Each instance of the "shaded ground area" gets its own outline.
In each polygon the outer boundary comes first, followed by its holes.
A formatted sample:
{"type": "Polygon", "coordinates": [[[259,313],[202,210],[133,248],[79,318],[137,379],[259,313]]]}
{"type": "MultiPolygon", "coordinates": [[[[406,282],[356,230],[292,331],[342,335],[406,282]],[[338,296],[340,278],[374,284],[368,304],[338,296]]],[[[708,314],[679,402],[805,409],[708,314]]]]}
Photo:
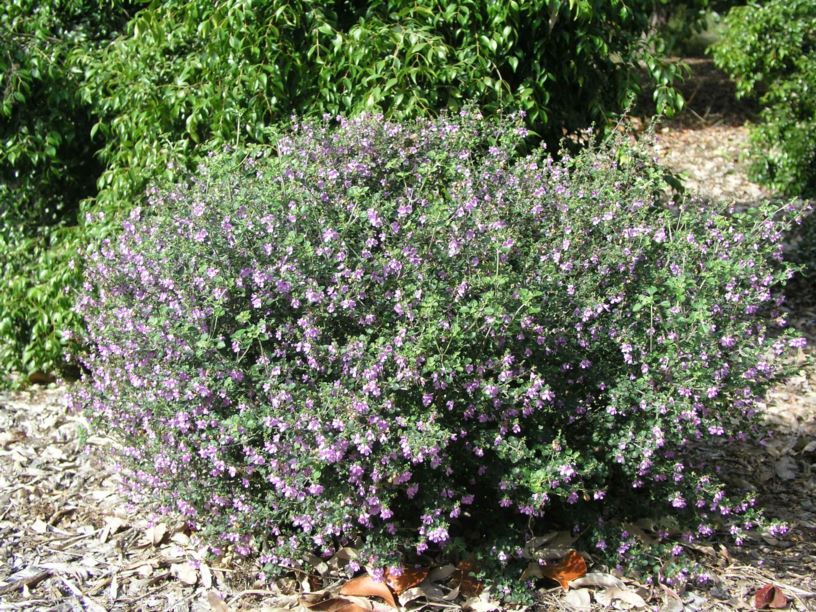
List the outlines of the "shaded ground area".
{"type": "MultiPolygon", "coordinates": [[[[757,119],[759,107],[755,101],[745,98],[737,100],[735,86],[722,71],[715,66],[713,60],[704,56],[681,58],[689,69],[688,75],[677,85],[686,100],[685,110],[668,123],[676,127],[684,126],[702,128],[720,125],[725,126],[738,127],[757,119]]],[[[656,113],[651,90],[645,87],[637,102],[634,114],[643,117],[651,117],[656,113]]]]}
{"type": "MultiPolygon", "coordinates": [[[[153,523],[146,508],[129,508],[117,492],[116,468],[104,457],[112,442],[88,432],[88,422],[65,409],[65,387],[51,385],[26,392],[0,394],[0,610],[282,610],[327,600],[318,596],[304,598],[302,593],[341,585],[340,558],[308,575],[268,584],[256,581],[256,569],[234,558],[206,559],[200,541],[168,521],[153,523]]],[[[686,547],[685,554],[710,568],[711,584],[678,592],[662,587],[649,587],[620,576],[614,586],[593,584],[565,593],[560,587],[542,588],[537,594],[541,609],[625,609],[637,607],[638,598],[665,612],[752,609],[756,589],[775,583],[790,601],[788,609],[816,611],[816,370],[805,358],[814,352],[810,347],[799,355],[799,372],[768,394],[765,409],[767,433],[761,441],[733,447],[716,458],[724,478],[737,491],[754,491],[769,516],[787,521],[792,529],[784,539],[754,532],[743,547],[702,545],[686,547]],[[631,595],[610,596],[614,588],[631,595]]],[[[747,181],[741,156],[748,134],[743,124],[756,110],[735,102],[728,84],[707,60],[693,60],[694,75],[685,85],[690,108],[680,118],[657,125],[655,152],[669,167],[685,175],[688,191],[704,197],[730,200],[745,205],[774,195],[747,181]]],[[[412,609],[496,609],[488,592],[478,596],[459,569],[442,567],[420,585],[406,591],[402,599],[412,609]]],[[[797,279],[790,285],[792,322],[816,345],[816,303],[810,283],[797,279]]],[[[377,599],[353,598],[311,609],[339,610],[392,609],[377,599]]],[[[606,568],[589,567],[591,573],[609,576],[606,568]]]]}

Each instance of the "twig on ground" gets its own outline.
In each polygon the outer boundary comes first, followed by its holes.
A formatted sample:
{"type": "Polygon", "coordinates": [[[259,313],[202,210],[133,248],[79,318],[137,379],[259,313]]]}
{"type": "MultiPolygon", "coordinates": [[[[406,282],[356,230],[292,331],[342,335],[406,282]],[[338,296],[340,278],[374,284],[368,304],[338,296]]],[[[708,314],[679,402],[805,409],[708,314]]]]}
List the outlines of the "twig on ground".
{"type": "Polygon", "coordinates": [[[23,578],[5,586],[0,587],[0,595],[15,591],[20,588],[25,587],[32,588],[50,576],[52,571],[46,570],[44,571],[40,571],[30,576],[23,578]]]}

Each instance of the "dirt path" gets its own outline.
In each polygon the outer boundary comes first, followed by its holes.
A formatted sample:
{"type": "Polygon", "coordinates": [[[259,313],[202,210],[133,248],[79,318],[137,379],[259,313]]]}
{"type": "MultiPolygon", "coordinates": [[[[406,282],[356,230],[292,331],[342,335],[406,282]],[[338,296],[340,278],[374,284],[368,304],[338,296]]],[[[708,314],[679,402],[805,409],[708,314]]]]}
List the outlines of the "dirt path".
{"type": "MultiPolygon", "coordinates": [[[[166,521],[154,524],[146,510],[129,508],[117,492],[115,467],[104,459],[110,441],[88,433],[88,424],[82,416],[69,413],[65,406],[65,388],[53,385],[26,392],[0,394],[0,610],[271,610],[296,608],[302,585],[293,580],[269,584],[255,581],[255,570],[228,557],[208,562],[197,539],[166,521]]],[[[790,600],[789,609],[816,610],[816,422],[816,369],[805,366],[803,352],[801,372],[769,392],[765,408],[769,433],[763,445],[745,445],[720,458],[724,476],[737,489],[755,491],[767,514],[790,523],[789,536],[779,539],[755,532],[742,548],[699,546],[686,552],[711,570],[712,584],[678,593],[627,583],[657,608],[668,611],[753,609],[754,592],[765,584],[776,583],[790,600]]],[[[703,94],[711,84],[704,81],[692,98],[697,104],[678,121],[658,126],[655,153],[670,167],[685,174],[688,190],[708,198],[723,198],[745,204],[772,195],[747,180],[740,156],[746,142],[743,111],[732,106],[723,110],[703,94]]],[[[816,344],[816,316],[812,301],[798,300],[792,313],[793,322],[816,344]]],[[[542,608],[573,609],[560,588],[541,590],[542,608]]],[[[706,66],[702,80],[716,78],[706,66]]],[[[625,608],[629,605],[619,599],[614,605],[625,608]]],[[[595,594],[594,609],[602,609],[595,594]]]]}

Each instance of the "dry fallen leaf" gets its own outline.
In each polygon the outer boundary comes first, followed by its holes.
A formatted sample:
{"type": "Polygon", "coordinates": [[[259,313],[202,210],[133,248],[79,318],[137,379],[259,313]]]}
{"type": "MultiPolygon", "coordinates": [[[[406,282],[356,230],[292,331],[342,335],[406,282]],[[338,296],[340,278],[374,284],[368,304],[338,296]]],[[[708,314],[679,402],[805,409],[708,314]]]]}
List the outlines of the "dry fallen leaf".
{"type": "Polygon", "coordinates": [[[644,607],[647,605],[645,601],[641,596],[634,592],[629,590],[613,587],[604,590],[595,594],[596,601],[605,606],[611,606],[613,601],[618,600],[635,607],[644,607]]]}
{"type": "Polygon", "coordinates": [[[196,584],[198,580],[198,575],[195,569],[188,563],[171,564],[171,574],[175,576],[184,584],[191,586],[196,584]]]}
{"type": "Polygon", "coordinates": [[[591,598],[590,591],[584,588],[572,590],[566,593],[564,597],[564,602],[571,610],[589,610],[591,605],[591,598]]]}
{"type": "Polygon", "coordinates": [[[48,526],[46,522],[41,519],[37,519],[32,523],[31,528],[34,532],[38,534],[43,534],[47,532],[48,526]]]}
{"type": "Polygon", "coordinates": [[[433,586],[426,582],[425,584],[408,589],[400,594],[398,597],[399,604],[404,607],[411,602],[422,597],[428,598],[425,588],[425,585],[433,586]]]}
{"type": "Polygon", "coordinates": [[[575,579],[570,582],[570,587],[573,588],[593,586],[596,587],[613,588],[617,588],[621,589],[625,588],[625,584],[618,578],[610,574],[594,572],[588,573],[581,577],[575,579]]]}
{"type": "Polygon", "coordinates": [[[456,568],[453,564],[448,564],[440,567],[434,568],[429,572],[428,579],[431,582],[439,582],[445,580],[451,576],[456,572],[456,568]]]}
{"type": "Polygon", "coordinates": [[[785,608],[788,602],[787,598],[781,589],[772,584],[768,584],[756,591],[755,598],[755,609],[771,608],[778,609],[785,608]]]}
{"type": "Polygon", "coordinates": [[[667,598],[664,602],[660,609],[660,612],[684,612],[685,608],[681,600],[672,598],[667,598]]]}
{"type": "Polygon", "coordinates": [[[455,583],[455,588],[458,588],[461,593],[467,597],[479,596],[483,589],[483,585],[470,574],[476,570],[476,566],[472,562],[466,561],[461,561],[457,566],[457,568],[452,577],[455,583]]]}
{"type": "Polygon", "coordinates": [[[317,556],[312,554],[308,554],[307,557],[309,565],[321,576],[323,576],[329,572],[330,568],[327,562],[317,556]]]}
{"type": "Polygon", "coordinates": [[[644,544],[648,546],[656,545],[658,542],[657,538],[653,537],[638,525],[634,523],[625,523],[622,527],[636,537],[644,544]]]}
{"type": "Polygon", "coordinates": [[[149,545],[158,546],[164,538],[167,532],[166,524],[160,523],[147,529],[144,534],[146,543],[149,545]]]}
{"type": "Polygon", "coordinates": [[[202,563],[199,568],[199,570],[201,577],[202,586],[207,589],[211,589],[213,582],[211,569],[206,564],[202,563]]]}
{"type": "Polygon", "coordinates": [[[17,430],[10,431],[0,432],[0,448],[4,448],[13,443],[17,442],[26,438],[26,434],[24,432],[17,430]]]}
{"type": "Polygon", "coordinates": [[[478,597],[473,597],[465,601],[462,607],[463,610],[475,612],[494,612],[501,609],[500,603],[492,600],[490,594],[486,588],[478,597]]]}
{"type": "Polygon", "coordinates": [[[330,568],[335,570],[344,568],[350,561],[356,559],[358,555],[356,551],[350,547],[343,547],[336,552],[326,563],[330,568]]]}
{"type": "Polygon", "coordinates": [[[379,597],[385,601],[394,608],[398,607],[393,594],[385,582],[377,582],[369,574],[364,574],[354,578],[342,586],[339,592],[342,595],[346,595],[362,597],[379,597]]]}
{"type": "Polygon", "coordinates": [[[570,587],[570,581],[575,580],[587,574],[587,566],[585,561],[581,555],[572,549],[560,562],[553,564],[542,566],[535,562],[530,563],[521,576],[521,580],[525,580],[531,578],[541,578],[545,577],[557,581],[567,591],[570,587]]]}
{"type": "Polygon", "coordinates": [[[118,517],[114,516],[105,516],[104,519],[107,531],[105,539],[111,535],[115,534],[121,530],[126,524],[124,520],[118,517]]]}
{"type": "Polygon", "coordinates": [[[336,597],[319,601],[311,604],[303,600],[300,602],[302,607],[311,610],[318,612],[371,612],[372,607],[364,607],[348,599],[336,597]]]}
{"type": "Polygon", "coordinates": [[[149,562],[138,566],[135,570],[138,575],[144,578],[151,576],[153,572],[153,566],[149,562]]]}
{"type": "Polygon", "coordinates": [[[417,586],[425,580],[429,573],[427,568],[412,569],[406,568],[401,568],[401,572],[398,576],[387,570],[385,573],[385,581],[388,586],[392,590],[394,594],[398,596],[407,590],[417,586]]]}

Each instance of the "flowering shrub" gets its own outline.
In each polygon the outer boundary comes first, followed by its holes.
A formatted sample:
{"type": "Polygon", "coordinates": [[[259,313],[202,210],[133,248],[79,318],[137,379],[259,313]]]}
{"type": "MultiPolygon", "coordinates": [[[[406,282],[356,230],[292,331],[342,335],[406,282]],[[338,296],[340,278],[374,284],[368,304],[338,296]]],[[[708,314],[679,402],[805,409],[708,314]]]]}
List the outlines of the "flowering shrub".
{"type": "Polygon", "coordinates": [[[555,162],[542,149],[524,157],[517,152],[527,133],[518,121],[487,122],[472,110],[457,116],[400,125],[374,117],[295,125],[271,150],[214,154],[191,182],[152,192],[150,209],[133,211],[118,242],[107,242],[92,258],[79,307],[87,321],[91,379],[73,397],[123,440],[122,457],[133,492],[163,501],[163,510],[181,513],[219,547],[260,556],[268,568],[300,564],[309,552],[328,555],[351,542],[371,565],[383,567],[407,551],[432,552],[478,530],[502,562],[519,551],[498,542],[509,532],[517,548],[536,519],[584,519],[609,509],[716,515],[735,513],[714,478],[692,463],[697,449],[743,436],[757,397],[774,374],[773,358],[800,341],[768,330],[784,323],[773,289],[790,274],[781,260],[781,225],[763,208],[741,213],[670,201],[661,173],[636,150],[618,142],[555,162]]]}

